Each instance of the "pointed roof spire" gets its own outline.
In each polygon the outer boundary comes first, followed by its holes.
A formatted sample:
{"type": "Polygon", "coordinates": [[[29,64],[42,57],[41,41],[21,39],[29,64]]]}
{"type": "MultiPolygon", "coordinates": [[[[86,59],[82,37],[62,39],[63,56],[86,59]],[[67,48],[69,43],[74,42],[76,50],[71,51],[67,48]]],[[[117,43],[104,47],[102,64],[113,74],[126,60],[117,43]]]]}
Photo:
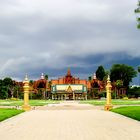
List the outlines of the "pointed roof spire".
{"type": "Polygon", "coordinates": [[[96,78],[96,73],[94,73],[93,78],[94,80],[98,78],[96,78]]]}
{"type": "Polygon", "coordinates": [[[71,72],[69,67],[68,69],[67,74],[67,76],[71,76],[71,72]]]}

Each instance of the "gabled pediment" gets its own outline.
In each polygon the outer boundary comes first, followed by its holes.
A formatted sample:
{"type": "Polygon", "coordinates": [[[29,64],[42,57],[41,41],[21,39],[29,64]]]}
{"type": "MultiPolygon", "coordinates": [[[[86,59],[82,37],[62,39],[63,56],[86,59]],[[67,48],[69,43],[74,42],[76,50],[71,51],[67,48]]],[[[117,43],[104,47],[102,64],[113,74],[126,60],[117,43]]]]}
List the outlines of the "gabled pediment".
{"type": "Polygon", "coordinates": [[[70,93],[73,92],[72,87],[69,85],[66,91],[70,93]]]}

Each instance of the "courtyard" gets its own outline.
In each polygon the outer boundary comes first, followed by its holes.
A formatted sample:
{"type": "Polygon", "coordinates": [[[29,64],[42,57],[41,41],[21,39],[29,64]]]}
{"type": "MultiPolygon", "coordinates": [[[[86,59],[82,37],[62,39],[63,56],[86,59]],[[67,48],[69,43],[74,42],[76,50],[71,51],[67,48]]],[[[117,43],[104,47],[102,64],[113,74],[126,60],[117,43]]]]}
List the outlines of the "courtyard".
{"type": "Polygon", "coordinates": [[[121,115],[111,112],[105,111],[101,108],[96,108],[95,106],[88,104],[81,104],[76,101],[64,101],[59,104],[50,104],[46,106],[40,106],[35,108],[37,109],[27,112],[23,113],[0,123],[0,137],[4,140],[41,140],[73,140],[100,140],[104,139],[105,140],[139,140],[140,134],[139,132],[140,128],[140,124],[139,122],[121,115]]]}

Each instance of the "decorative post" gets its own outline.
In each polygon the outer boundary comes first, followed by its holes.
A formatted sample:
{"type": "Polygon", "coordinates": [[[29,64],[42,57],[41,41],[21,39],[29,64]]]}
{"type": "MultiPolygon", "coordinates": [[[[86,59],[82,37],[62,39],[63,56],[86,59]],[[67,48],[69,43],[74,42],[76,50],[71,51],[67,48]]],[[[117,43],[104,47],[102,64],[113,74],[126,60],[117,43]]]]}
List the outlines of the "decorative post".
{"type": "Polygon", "coordinates": [[[109,74],[107,79],[106,92],[107,92],[106,95],[107,93],[106,98],[106,104],[104,108],[107,112],[108,111],[112,109],[113,107],[113,105],[111,103],[111,91],[112,85],[111,84],[110,77],[109,74]]]}
{"type": "Polygon", "coordinates": [[[23,110],[28,111],[32,108],[31,107],[29,104],[29,81],[27,75],[25,77],[24,83],[23,81],[24,87],[23,85],[24,93],[24,105],[22,106],[23,110]]]}
{"type": "Polygon", "coordinates": [[[75,100],[75,94],[73,90],[73,100],[75,100]]]}
{"type": "Polygon", "coordinates": [[[87,101],[87,94],[86,92],[85,98],[87,101]]]}

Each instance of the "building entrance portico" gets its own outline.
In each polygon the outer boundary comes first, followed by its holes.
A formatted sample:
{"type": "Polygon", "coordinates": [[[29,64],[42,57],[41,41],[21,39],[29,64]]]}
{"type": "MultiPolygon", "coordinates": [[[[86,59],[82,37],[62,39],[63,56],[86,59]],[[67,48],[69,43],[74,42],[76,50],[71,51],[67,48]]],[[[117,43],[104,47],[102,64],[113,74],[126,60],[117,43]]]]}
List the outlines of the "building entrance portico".
{"type": "Polygon", "coordinates": [[[87,89],[84,85],[80,84],[74,85],[70,85],[64,84],[66,85],[54,85],[52,88],[52,99],[57,100],[75,100],[86,99],[87,97],[87,89]]]}

